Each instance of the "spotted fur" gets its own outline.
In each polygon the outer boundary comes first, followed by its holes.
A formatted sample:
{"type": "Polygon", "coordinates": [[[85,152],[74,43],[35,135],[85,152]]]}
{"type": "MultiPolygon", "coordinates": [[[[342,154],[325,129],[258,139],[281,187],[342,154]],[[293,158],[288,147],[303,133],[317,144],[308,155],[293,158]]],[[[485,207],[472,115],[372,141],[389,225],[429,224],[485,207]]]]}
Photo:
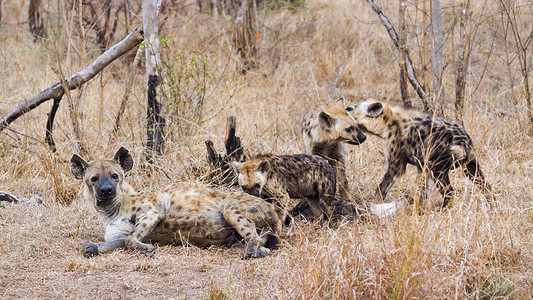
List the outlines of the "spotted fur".
{"type": "Polygon", "coordinates": [[[325,158],[335,168],[339,195],[345,199],[349,199],[348,188],[348,182],[346,174],[345,164],[346,160],[345,155],[344,143],[356,145],[364,142],[366,137],[359,128],[355,120],[345,109],[343,105],[343,99],[341,98],[334,103],[321,107],[306,114],[303,120],[302,127],[302,133],[305,153],[310,154],[318,155],[325,158]]]}
{"type": "Polygon", "coordinates": [[[238,175],[238,182],[242,189],[249,194],[272,200],[278,208],[278,215],[286,215],[289,207],[291,198],[307,198],[310,206],[315,216],[324,216],[329,219],[332,215],[334,205],[336,200],[335,195],[336,182],[335,171],[328,161],[319,156],[302,154],[292,155],[258,155],[243,163],[236,162],[232,163],[238,175]],[[325,204],[322,208],[320,204],[321,200],[325,204]]]}
{"type": "Polygon", "coordinates": [[[70,160],[70,169],[75,178],[84,182],[84,195],[92,204],[105,228],[105,242],[97,243],[84,242],[82,249],[86,256],[92,256],[118,248],[134,249],[146,255],[150,255],[156,250],[151,243],[183,245],[190,244],[200,247],[227,244],[233,240],[236,234],[240,235],[246,243],[244,257],[264,257],[270,250],[264,247],[268,238],[275,248],[276,237],[281,230],[282,222],[272,205],[261,199],[242,192],[228,192],[204,188],[192,188],[173,191],[169,193],[137,194],[129,184],[124,181],[124,174],[133,168],[133,160],[131,154],[124,148],[120,148],[112,159],[97,160],[89,163],[75,153],[70,160]]]}
{"type": "MultiPolygon", "coordinates": [[[[446,207],[453,195],[453,188],[450,183],[449,171],[461,165],[466,176],[479,185],[488,201],[493,201],[494,197],[491,187],[486,181],[478,163],[473,148],[472,140],[464,128],[456,122],[424,113],[394,105],[370,99],[367,101],[349,106],[347,109],[365,132],[376,135],[388,141],[387,150],[387,170],[376,192],[378,198],[384,199],[397,178],[405,173],[407,164],[415,165],[420,173],[427,170],[431,179],[435,180],[440,191],[444,198],[442,208],[446,207]]],[[[425,199],[425,185],[422,190],[421,202],[425,199]]]]}

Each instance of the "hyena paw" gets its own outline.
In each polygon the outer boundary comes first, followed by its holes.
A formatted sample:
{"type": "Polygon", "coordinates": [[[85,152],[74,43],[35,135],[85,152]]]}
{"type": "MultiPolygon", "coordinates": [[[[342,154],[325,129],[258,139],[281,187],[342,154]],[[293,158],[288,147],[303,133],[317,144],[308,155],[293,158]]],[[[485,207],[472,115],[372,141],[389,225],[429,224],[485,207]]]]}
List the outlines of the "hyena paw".
{"type": "Polygon", "coordinates": [[[148,244],[144,244],[138,247],[140,248],[136,249],[142,254],[147,257],[149,257],[153,256],[155,252],[155,247],[152,245],[148,244]]]}
{"type": "Polygon", "coordinates": [[[253,251],[247,251],[246,255],[242,258],[244,259],[255,258],[261,258],[265,257],[269,254],[271,250],[262,246],[257,249],[253,251]]]}
{"type": "Polygon", "coordinates": [[[82,245],[82,247],[81,251],[85,257],[93,257],[98,255],[99,254],[98,250],[98,246],[96,244],[89,242],[85,242],[82,245]]]}

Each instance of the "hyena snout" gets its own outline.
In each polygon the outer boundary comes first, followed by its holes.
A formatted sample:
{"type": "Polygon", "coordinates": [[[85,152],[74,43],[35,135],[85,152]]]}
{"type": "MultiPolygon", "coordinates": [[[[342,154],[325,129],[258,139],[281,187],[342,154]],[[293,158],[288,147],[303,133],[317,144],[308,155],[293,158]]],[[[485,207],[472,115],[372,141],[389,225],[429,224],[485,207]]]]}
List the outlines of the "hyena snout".
{"type": "Polygon", "coordinates": [[[115,198],[117,194],[116,186],[108,179],[102,179],[97,186],[96,190],[96,194],[97,198],[103,200],[107,200],[115,198]]]}
{"type": "Polygon", "coordinates": [[[255,185],[251,187],[242,186],[242,190],[246,193],[252,195],[252,196],[261,197],[261,190],[260,186],[255,185]]]}
{"type": "Polygon", "coordinates": [[[348,144],[357,145],[362,144],[366,139],[366,137],[364,133],[358,128],[353,128],[351,134],[352,132],[352,139],[348,141],[348,144]]]}

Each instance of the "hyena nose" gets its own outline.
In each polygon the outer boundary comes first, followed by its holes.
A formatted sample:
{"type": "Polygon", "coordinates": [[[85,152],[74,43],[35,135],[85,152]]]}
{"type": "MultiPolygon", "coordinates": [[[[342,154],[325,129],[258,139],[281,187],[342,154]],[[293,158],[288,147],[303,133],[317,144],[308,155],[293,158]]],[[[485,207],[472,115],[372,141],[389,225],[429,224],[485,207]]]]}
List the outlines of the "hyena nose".
{"type": "Polygon", "coordinates": [[[357,138],[360,144],[364,142],[366,140],[366,136],[362,133],[358,135],[357,138]]]}
{"type": "Polygon", "coordinates": [[[107,182],[103,182],[99,187],[97,190],[97,194],[98,198],[104,199],[108,199],[112,198],[116,195],[116,191],[115,187],[111,184],[107,182]]]}

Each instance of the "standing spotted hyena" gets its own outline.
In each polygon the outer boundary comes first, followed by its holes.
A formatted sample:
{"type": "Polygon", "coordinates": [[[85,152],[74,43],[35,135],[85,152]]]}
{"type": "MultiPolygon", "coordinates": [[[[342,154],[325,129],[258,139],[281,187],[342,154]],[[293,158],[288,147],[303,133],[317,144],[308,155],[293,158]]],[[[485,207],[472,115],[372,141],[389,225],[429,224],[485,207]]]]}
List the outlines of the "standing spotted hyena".
{"type": "MultiPolygon", "coordinates": [[[[463,127],[458,123],[413,110],[370,99],[364,102],[352,105],[347,108],[364,131],[388,140],[387,155],[388,168],[375,195],[383,200],[394,183],[396,179],[405,173],[407,164],[415,165],[421,174],[425,169],[436,182],[439,189],[444,198],[442,208],[446,207],[453,195],[453,189],[450,184],[449,171],[458,166],[463,166],[465,174],[479,186],[490,203],[494,198],[490,185],[486,182],[473,150],[473,142],[463,127]]],[[[421,201],[425,200],[426,183],[422,188],[421,201]]]]}
{"type": "Polygon", "coordinates": [[[337,189],[341,198],[349,199],[348,190],[348,182],[346,174],[345,161],[345,152],[343,143],[347,143],[357,145],[364,142],[366,137],[361,131],[353,117],[348,113],[342,104],[344,100],[341,98],[334,103],[321,107],[306,114],[303,120],[302,126],[303,140],[305,153],[310,154],[318,155],[325,158],[335,168],[337,181],[338,184],[337,189]]]}
{"type": "Polygon", "coordinates": [[[124,148],[120,148],[112,160],[97,160],[89,163],[75,153],[70,160],[70,169],[75,178],[84,182],[84,196],[93,204],[97,214],[105,228],[105,242],[97,243],[84,242],[82,249],[87,257],[118,248],[134,249],[146,255],[151,255],[155,249],[151,242],[163,244],[190,244],[202,247],[227,244],[234,240],[237,232],[246,243],[244,258],[264,257],[270,250],[264,246],[268,242],[271,248],[276,248],[277,238],[282,226],[282,221],[276,213],[274,206],[261,199],[242,192],[226,192],[203,188],[192,188],[179,190],[168,193],[136,194],[130,185],[124,181],[124,176],[133,166],[132,155],[124,148]]]}

